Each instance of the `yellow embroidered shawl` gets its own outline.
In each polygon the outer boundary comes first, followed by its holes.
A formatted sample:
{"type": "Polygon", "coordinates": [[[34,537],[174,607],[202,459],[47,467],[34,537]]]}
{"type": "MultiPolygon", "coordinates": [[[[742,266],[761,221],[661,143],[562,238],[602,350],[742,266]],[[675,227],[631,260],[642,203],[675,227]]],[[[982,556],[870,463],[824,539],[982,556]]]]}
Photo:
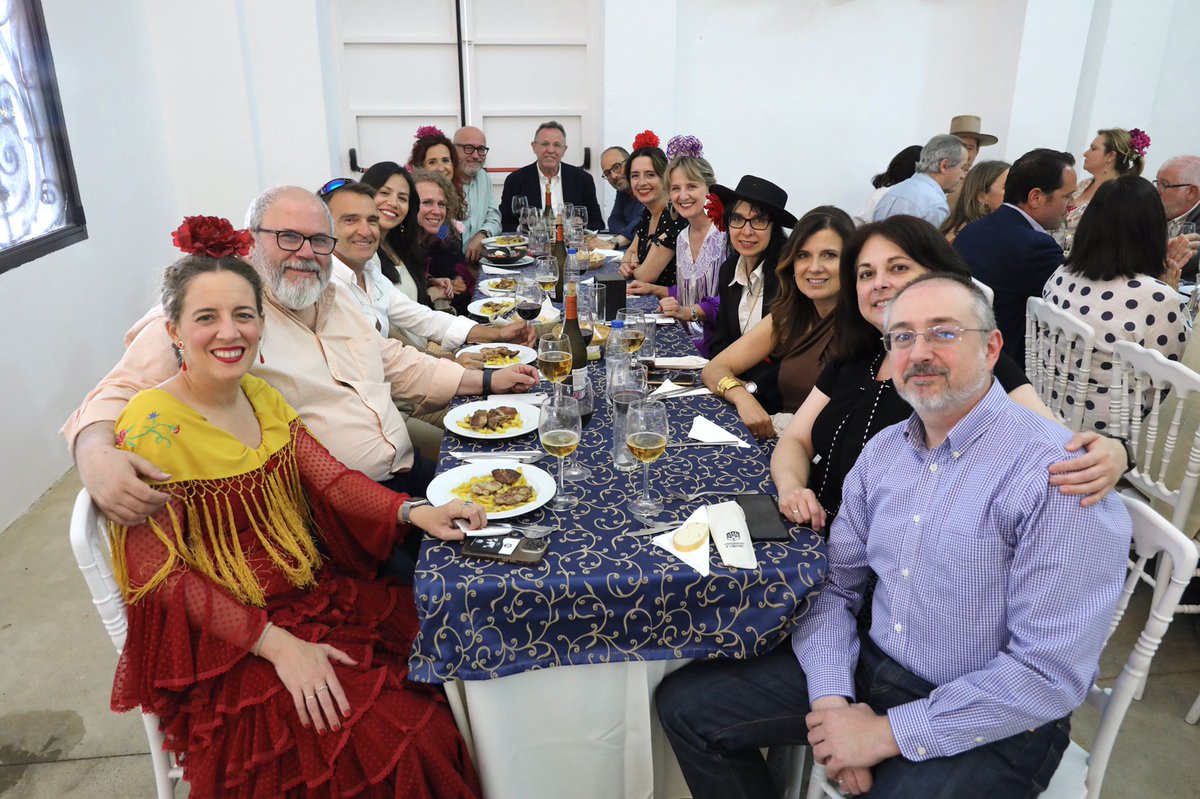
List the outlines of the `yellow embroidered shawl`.
{"type": "Polygon", "coordinates": [[[225,589],[243,603],[262,607],[266,602],[265,591],[241,549],[235,523],[235,504],[244,514],[266,554],[294,586],[311,586],[321,559],[310,532],[310,512],[299,478],[292,427],[299,417],[278,392],[262,380],[247,374],[241,381],[241,388],[253,406],[263,434],[259,448],[249,449],[230,433],[209,423],[203,416],[162,389],[145,390],[132,398],[116,424],[117,446],[142,456],[172,476],[168,481],[151,485],[171,495],[164,520],[161,513],[149,519],[149,526],[168,551],[166,561],[145,584],[132,591],[125,549],[128,528],[109,522],[115,576],[128,602],[134,603],[161,584],[175,568],[191,568],[225,589]],[[266,466],[273,458],[276,462],[271,470],[266,466]]]}

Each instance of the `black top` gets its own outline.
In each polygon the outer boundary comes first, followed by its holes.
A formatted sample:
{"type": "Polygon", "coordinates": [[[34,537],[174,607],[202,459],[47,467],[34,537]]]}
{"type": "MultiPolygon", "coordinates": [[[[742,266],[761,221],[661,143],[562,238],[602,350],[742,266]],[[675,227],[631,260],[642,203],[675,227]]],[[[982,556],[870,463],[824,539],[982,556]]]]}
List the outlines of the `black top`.
{"type": "MultiPolygon", "coordinates": [[[[830,399],[814,422],[811,435],[814,457],[809,486],[828,515],[830,524],[840,508],[844,479],[857,460],[868,440],[884,428],[907,420],[913,413],[912,407],[898,395],[891,380],[877,381],[875,377],[884,355],[882,344],[876,353],[856,359],[840,359],[829,363],[822,371],[815,386],[830,399]]],[[[1001,352],[993,373],[1007,393],[1029,382],[1022,369],[1006,354],[1001,352]]]]}
{"type": "Polygon", "coordinates": [[[684,218],[673,216],[669,202],[660,215],[656,231],[651,234],[649,230],[652,213],[648,207],[643,210],[641,220],[634,230],[638,242],[637,257],[639,263],[644,262],[653,244],[658,244],[668,249],[671,254],[671,259],[653,283],[665,287],[672,287],[677,283],[676,268],[676,242],[680,233],[688,228],[688,222],[684,218]]]}
{"type": "MultiPolygon", "coordinates": [[[[743,291],[743,286],[733,281],[740,255],[734,251],[722,264],[719,269],[717,287],[719,306],[709,346],[709,359],[714,358],[742,335],[738,318],[738,309],[743,291]]],[[[778,276],[774,269],[764,264],[763,269],[764,278],[762,303],[763,315],[767,314],[778,290],[778,276]]]]}

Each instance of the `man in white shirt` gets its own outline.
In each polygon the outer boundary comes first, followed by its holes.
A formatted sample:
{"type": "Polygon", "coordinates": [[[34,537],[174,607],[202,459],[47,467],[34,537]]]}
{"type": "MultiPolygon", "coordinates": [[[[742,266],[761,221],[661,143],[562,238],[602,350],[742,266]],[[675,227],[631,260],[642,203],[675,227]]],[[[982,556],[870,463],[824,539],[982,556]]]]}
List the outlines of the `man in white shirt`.
{"type": "Polygon", "coordinates": [[[876,206],[873,221],[879,221],[895,215],[905,214],[922,218],[935,227],[939,227],[950,213],[946,195],[960,186],[967,172],[967,150],[960,138],[947,134],[932,137],[923,148],[913,176],[892,187],[876,206]]]}
{"type": "MultiPolygon", "coordinates": [[[[466,343],[514,342],[529,345],[536,338],[533,329],[523,320],[518,319],[498,327],[478,324],[465,317],[459,317],[431,309],[406,297],[379,271],[373,258],[380,241],[379,217],[371,189],[363,184],[351,183],[339,187],[321,196],[332,215],[336,242],[332,266],[332,279],[356,300],[367,320],[386,337],[392,326],[438,343],[447,350],[454,350],[466,343]]],[[[482,368],[482,360],[476,356],[467,353],[457,359],[464,366],[482,368]]]]}
{"type": "Polygon", "coordinates": [[[491,179],[487,172],[483,169],[489,149],[484,132],[479,127],[465,126],[454,133],[453,142],[458,152],[459,176],[467,205],[467,217],[464,221],[463,248],[468,259],[476,263],[481,255],[484,239],[498,235],[502,230],[500,211],[494,199],[491,179]]]}
{"type": "Polygon", "coordinates": [[[567,149],[565,129],[559,122],[551,120],[543,123],[537,128],[531,147],[536,158],[535,162],[513,172],[506,178],[500,208],[504,230],[516,231],[519,221],[512,206],[512,198],[524,196],[529,206],[545,209],[545,193],[548,185],[552,210],[559,208],[564,202],[584,206],[587,210],[589,223],[598,225],[602,215],[597,199],[595,183],[591,175],[583,169],[562,162],[567,149]]]}

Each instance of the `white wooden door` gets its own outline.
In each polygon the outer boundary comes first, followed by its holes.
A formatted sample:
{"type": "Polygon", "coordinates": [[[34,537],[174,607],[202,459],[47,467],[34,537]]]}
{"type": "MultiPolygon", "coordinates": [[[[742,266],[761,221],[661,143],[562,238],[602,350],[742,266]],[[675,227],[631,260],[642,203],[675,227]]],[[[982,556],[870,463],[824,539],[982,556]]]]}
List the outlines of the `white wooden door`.
{"type": "Polygon", "coordinates": [[[347,146],[355,148],[360,169],[382,160],[407,161],[416,128],[430,123],[439,126],[449,136],[463,123],[483,128],[491,148],[486,165],[498,190],[508,172],[533,161],[529,143],[539,122],[555,118],[567,129],[567,163],[588,166],[599,179],[601,56],[600,52],[601,0],[560,0],[553,4],[526,0],[343,0],[334,5],[339,33],[340,102],[344,104],[347,146]]]}

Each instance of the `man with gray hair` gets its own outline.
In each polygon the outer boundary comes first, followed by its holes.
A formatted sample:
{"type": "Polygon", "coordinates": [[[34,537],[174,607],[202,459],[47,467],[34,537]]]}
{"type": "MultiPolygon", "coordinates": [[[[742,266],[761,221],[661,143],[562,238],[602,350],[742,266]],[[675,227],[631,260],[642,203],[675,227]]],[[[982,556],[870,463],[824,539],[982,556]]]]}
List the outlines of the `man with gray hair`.
{"type": "Polygon", "coordinates": [[[941,134],[933,137],[923,148],[913,176],[891,188],[878,203],[872,221],[879,221],[895,215],[905,214],[924,219],[936,228],[950,215],[946,195],[960,186],[967,173],[967,149],[957,135],[941,134]]]}
{"type": "Polygon", "coordinates": [[[464,221],[463,244],[464,253],[470,261],[477,262],[482,254],[483,241],[502,232],[501,216],[494,197],[491,178],[484,168],[489,149],[484,131],[474,126],[465,126],[454,132],[453,143],[459,154],[458,176],[467,205],[467,217],[464,221]]]}
{"type": "Polygon", "coordinates": [[[624,170],[626,162],[630,154],[623,146],[612,146],[602,152],[600,162],[602,175],[617,193],[607,221],[607,227],[611,238],[616,246],[623,248],[629,245],[634,237],[634,232],[642,218],[644,207],[633,195],[624,170]]]}
{"type": "MultiPolygon", "coordinates": [[[[1155,183],[1169,223],[1192,223],[1200,227],[1200,156],[1182,155],[1170,159],[1157,171],[1155,183]]],[[[1197,253],[1200,248],[1200,233],[1191,233],[1188,237],[1193,254],[1182,270],[1182,278],[1196,281],[1200,257],[1197,253]]]]}

